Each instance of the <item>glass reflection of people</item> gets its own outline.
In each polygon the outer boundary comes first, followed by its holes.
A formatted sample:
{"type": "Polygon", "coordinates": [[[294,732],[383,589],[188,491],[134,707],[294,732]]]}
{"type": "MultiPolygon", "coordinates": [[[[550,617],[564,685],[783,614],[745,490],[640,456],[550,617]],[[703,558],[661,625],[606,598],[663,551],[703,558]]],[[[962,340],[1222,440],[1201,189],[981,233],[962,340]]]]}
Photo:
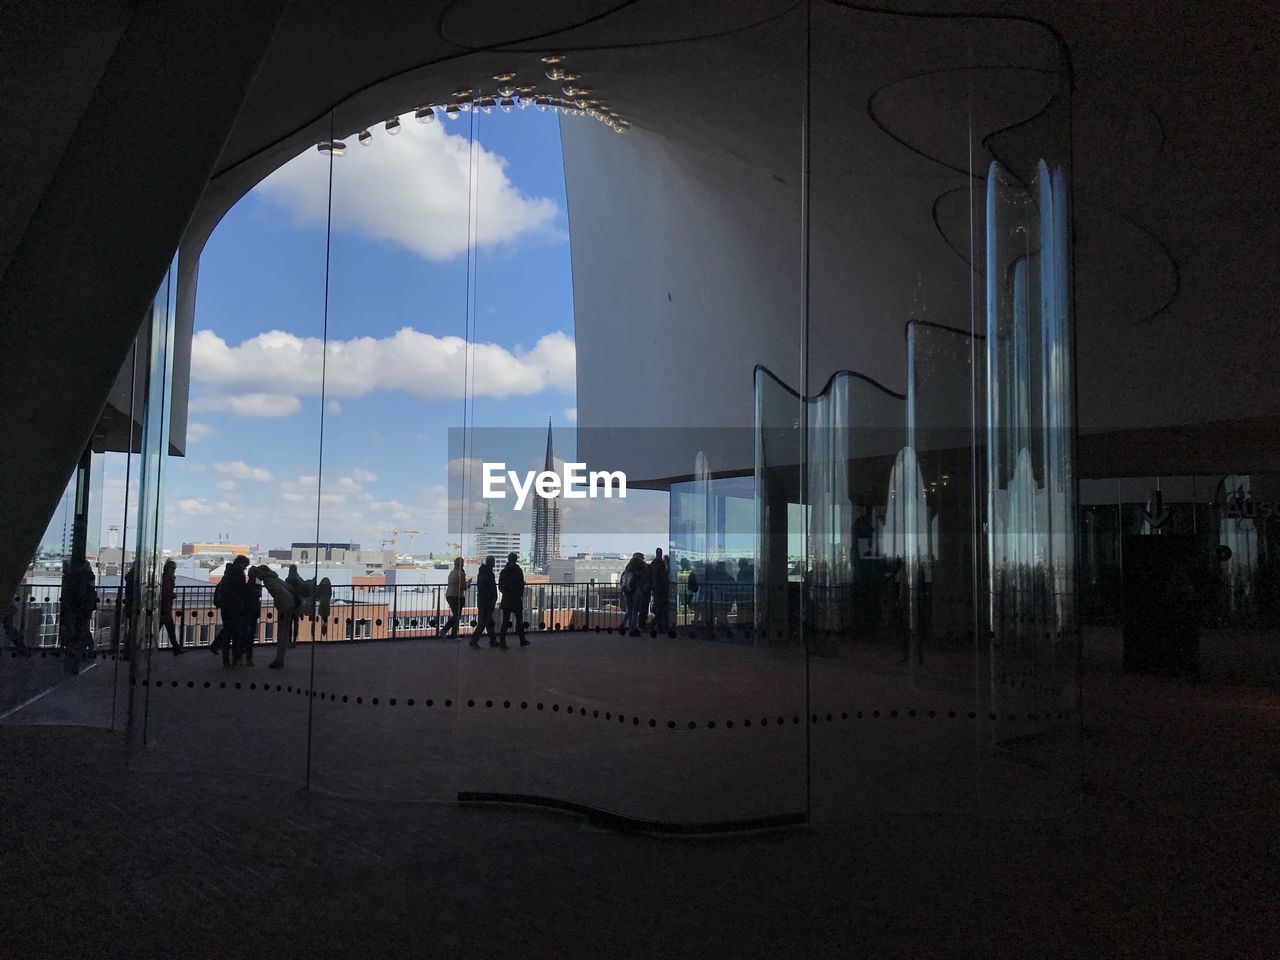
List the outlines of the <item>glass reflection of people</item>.
{"type": "Polygon", "coordinates": [[[510,620],[514,616],[517,634],[521,646],[527,646],[529,642],[525,635],[523,615],[523,599],[525,584],[523,570],[518,564],[518,555],[513,552],[508,555],[507,562],[499,576],[498,585],[501,595],[501,607],[503,614],[503,621],[500,632],[498,646],[504,649],[508,648],[506,638],[510,620]]]}
{"type": "Polygon", "coordinates": [[[465,573],[462,557],[456,557],[448,578],[445,595],[450,611],[450,616],[440,631],[440,637],[458,636],[465,593],[470,585],[469,579],[465,573]]]}
{"type": "Polygon", "coordinates": [[[649,565],[649,576],[655,629],[660,632],[666,632],[669,628],[669,573],[667,563],[661,548],[656,548],[654,559],[649,565]]]}
{"type": "Polygon", "coordinates": [[[495,634],[494,619],[494,611],[498,597],[497,583],[494,571],[496,560],[490,555],[485,558],[476,576],[477,602],[477,625],[469,643],[470,647],[478,647],[480,638],[487,632],[490,646],[495,648],[500,644],[495,634]]]}
{"type": "Polygon", "coordinates": [[[168,634],[171,650],[175,656],[182,654],[186,651],[177,632],[174,616],[174,604],[176,596],[176,561],[169,559],[163,564],[160,594],[160,629],[168,634]]]}
{"type": "Polygon", "coordinates": [[[65,651],[65,671],[69,674],[78,673],[80,661],[92,647],[91,620],[98,603],[95,578],[91,567],[87,561],[74,562],[64,560],[60,599],[60,641],[65,651]]]}
{"type": "Polygon", "coordinates": [[[31,651],[26,644],[21,630],[16,626],[15,619],[19,613],[19,599],[15,595],[7,606],[3,619],[3,632],[18,656],[31,657],[31,651]]]}
{"type": "Polygon", "coordinates": [[[141,599],[138,578],[137,563],[135,559],[128,567],[123,580],[123,616],[125,636],[125,654],[126,658],[132,653],[137,634],[137,626],[136,622],[141,599]]]}
{"type": "Polygon", "coordinates": [[[269,567],[262,565],[254,569],[274,603],[277,626],[277,644],[275,657],[268,666],[272,669],[280,669],[284,667],[286,652],[290,644],[290,636],[295,612],[293,594],[286,583],[269,567]]]}
{"type": "Polygon", "coordinates": [[[700,584],[695,570],[690,569],[686,581],[686,608],[692,615],[692,619],[695,624],[699,621],[698,612],[698,606],[700,599],[700,584]]]}

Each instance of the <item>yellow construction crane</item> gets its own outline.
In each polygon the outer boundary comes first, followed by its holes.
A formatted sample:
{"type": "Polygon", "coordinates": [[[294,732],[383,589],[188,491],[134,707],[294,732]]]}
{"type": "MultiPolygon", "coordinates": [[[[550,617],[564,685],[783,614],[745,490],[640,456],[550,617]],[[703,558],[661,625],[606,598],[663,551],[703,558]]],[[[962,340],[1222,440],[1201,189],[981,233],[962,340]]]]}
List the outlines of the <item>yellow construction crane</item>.
{"type": "Polygon", "coordinates": [[[425,535],[427,531],[408,529],[386,528],[368,528],[369,532],[385,533],[391,535],[389,539],[384,538],[381,543],[390,543],[396,560],[399,556],[398,545],[398,539],[401,534],[409,535],[410,549],[410,558],[413,559],[416,540],[416,536],[425,535]]]}

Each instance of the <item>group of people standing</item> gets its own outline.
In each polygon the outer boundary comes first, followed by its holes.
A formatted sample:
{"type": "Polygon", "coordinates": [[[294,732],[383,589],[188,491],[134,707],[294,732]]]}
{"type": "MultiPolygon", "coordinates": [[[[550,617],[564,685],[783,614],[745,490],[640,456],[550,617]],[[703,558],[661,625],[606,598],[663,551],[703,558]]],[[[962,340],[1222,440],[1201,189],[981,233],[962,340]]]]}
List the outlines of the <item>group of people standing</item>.
{"type": "MultiPolygon", "coordinates": [[[[508,649],[507,636],[510,624],[514,618],[516,634],[521,646],[527,646],[531,642],[526,638],[523,604],[526,585],[523,570],[519,565],[517,553],[507,555],[507,563],[501,571],[495,575],[496,559],[491,555],[486,557],[476,575],[477,611],[476,627],[468,644],[473,648],[479,646],[480,639],[487,633],[490,647],[508,649]],[[500,632],[494,633],[495,609],[502,610],[502,622],[500,632]]],[[[465,572],[463,560],[460,556],[455,561],[446,586],[446,597],[451,615],[439,635],[457,637],[459,633],[464,597],[471,583],[465,572]]]]}
{"type": "MultiPolygon", "coordinates": [[[[221,653],[224,666],[253,665],[253,649],[262,612],[262,589],[266,590],[275,608],[276,632],[276,654],[269,667],[275,669],[283,668],[287,649],[296,642],[296,633],[304,603],[310,599],[321,619],[323,632],[327,619],[331,587],[327,577],[312,589],[311,584],[300,577],[296,565],[290,565],[287,577],[283,579],[267,565],[251,566],[248,558],[242,555],[226,565],[223,575],[214,592],[214,604],[221,614],[222,626],[210,647],[212,654],[221,653]]],[[[182,652],[172,628],[172,598],[166,619],[163,597],[172,591],[173,561],[167,561],[162,582],[162,625],[168,630],[176,653],[182,652]]]]}
{"type": "Polygon", "coordinates": [[[663,633],[669,629],[669,601],[670,597],[669,568],[662,549],[658,547],[655,551],[654,559],[646,564],[643,553],[637,552],[633,554],[619,579],[619,589],[625,602],[625,613],[619,625],[620,632],[630,626],[630,636],[637,636],[648,626],[663,633]],[[647,623],[651,605],[653,616],[652,623],[647,623]]]}

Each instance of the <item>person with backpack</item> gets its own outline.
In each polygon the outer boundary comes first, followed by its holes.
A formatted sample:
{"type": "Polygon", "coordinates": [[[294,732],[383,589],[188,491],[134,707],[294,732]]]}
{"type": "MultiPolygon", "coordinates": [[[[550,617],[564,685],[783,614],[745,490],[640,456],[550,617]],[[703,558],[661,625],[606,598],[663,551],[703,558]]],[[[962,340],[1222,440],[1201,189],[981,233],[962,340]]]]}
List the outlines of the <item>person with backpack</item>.
{"type": "Polygon", "coordinates": [[[478,647],[480,638],[488,631],[489,645],[496,648],[499,644],[494,629],[494,611],[498,596],[497,584],[494,571],[495,557],[488,555],[478,572],[476,580],[477,598],[477,626],[469,643],[470,647],[478,647]]]}
{"type": "Polygon", "coordinates": [[[649,573],[642,553],[636,552],[632,556],[619,580],[619,588],[625,600],[626,611],[619,625],[619,631],[623,633],[630,624],[632,636],[638,636],[646,618],[650,591],[649,573]]]}
{"type": "Polygon", "coordinates": [[[226,564],[221,578],[214,591],[213,601],[221,616],[222,625],[210,646],[211,653],[217,655],[220,651],[224,667],[230,667],[232,649],[240,624],[240,612],[245,583],[241,568],[234,562],[226,564]]]}
{"type": "Polygon", "coordinates": [[[519,557],[513,551],[508,556],[506,565],[499,575],[498,586],[501,592],[501,608],[503,612],[503,622],[499,636],[498,647],[507,649],[506,637],[510,620],[514,616],[517,634],[521,646],[528,646],[529,642],[526,637],[523,616],[523,599],[525,584],[523,572],[517,561],[519,557]]]}

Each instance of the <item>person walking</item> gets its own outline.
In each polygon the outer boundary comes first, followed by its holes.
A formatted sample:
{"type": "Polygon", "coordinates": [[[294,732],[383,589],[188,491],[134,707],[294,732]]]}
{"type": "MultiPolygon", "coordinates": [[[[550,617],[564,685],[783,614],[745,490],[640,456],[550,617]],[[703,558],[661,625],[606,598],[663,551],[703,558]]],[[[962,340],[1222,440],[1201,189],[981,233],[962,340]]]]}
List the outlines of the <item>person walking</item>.
{"type": "Polygon", "coordinates": [[[440,637],[458,636],[462,612],[464,595],[471,583],[465,573],[463,557],[457,557],[454,562],[454,566],[449,575],[445,595],[451,614],[440,632],[440,637]]]}
{"type": "Polygon", "coordinates": [[[171,650],[175,656],[185,653],[185,649],[178,635],[174,618],[174,603],[176,595],[176,562],[172,559],[167,559],[163,565],[162,572],[160,598],[160,626],[162,631],[168,633],[171,650]]]}
{"type": "Polygon", "coordinates": [[[295,610],[292,592],[284,581],[270,568],[264,565],[256,568],[257,576],[274,602],[277,625],[277,648],[275,657],[268,667],[274,669],[280,669],[284,667],[285,654],[290,644],[291,629],[295,610]]]}
{"type": "Polygon", "coordinates": [[[525,586],[524,574],[517,562],[517,554],[513,552],[508,555],[506,565],[499,575],[498,584],[501,594],[501,608],[503,612],[503,623],[500,631],[498,646],[507,649],[506,637],[510,619],[514,615],[517,635],[521,646],[527,646],[529,642],[526,637],[523,616],[523,597],[525,586]]]}
{"type": "Polygon", "coordinates": [[[659,633],[668,631],[669,609],[669,570],[661,548],[656,548],[654,559],[649,566],[649,577],[655,628],[659,633]]]}
{"type": "Polygon", "coordinates": [[[489,636],[489,645],[496,648],[499,644],[494,629],[494,611],[498,598],[498,592],[495,574],[495,558],[490,554],[485,559],[478,572],[476,580],[477,598],[477,626],[469,643],[470,647],[478,647],[480,638],[487,632],[489,636]]]}

